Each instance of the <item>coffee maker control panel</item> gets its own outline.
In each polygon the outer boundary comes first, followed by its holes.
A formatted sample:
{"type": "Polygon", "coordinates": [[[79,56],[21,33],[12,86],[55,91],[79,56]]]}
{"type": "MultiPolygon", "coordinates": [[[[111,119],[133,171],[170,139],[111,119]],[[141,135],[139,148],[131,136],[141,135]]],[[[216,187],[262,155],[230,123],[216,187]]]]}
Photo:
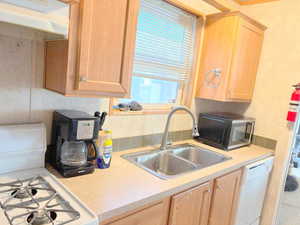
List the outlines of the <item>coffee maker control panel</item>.
{"type": "Polygon", "coordinates": [[[77,126],[77,135],[76,139],[78,140],[93,139],[94,133],[95,121],[93,120],[79,120],[77,126]]]}

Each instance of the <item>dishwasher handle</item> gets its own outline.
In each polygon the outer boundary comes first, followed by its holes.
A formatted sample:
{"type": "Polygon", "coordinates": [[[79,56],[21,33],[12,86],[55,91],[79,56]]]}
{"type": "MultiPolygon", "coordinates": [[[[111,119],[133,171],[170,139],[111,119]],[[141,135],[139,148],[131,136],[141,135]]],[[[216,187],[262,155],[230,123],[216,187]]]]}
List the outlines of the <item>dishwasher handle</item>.
{"type": "Polygon", "coordinates": [[[258,165],[255,165],[249,168],[249,170],[252,170],[258,167],[263,166],[266,164],[262,163],[258,165]]]}

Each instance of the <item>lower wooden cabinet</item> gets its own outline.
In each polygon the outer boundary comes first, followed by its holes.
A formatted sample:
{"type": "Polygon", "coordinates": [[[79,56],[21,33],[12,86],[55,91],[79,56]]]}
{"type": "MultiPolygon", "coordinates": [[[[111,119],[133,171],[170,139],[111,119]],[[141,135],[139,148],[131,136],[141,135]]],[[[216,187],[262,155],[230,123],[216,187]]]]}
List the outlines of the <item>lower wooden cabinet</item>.
{"type": "Polygon", "coordinates": [[[224,176],[220,177],[215,180],[213,196],[211,206],[211,210],[209,220],[209,225],[234,225],[238,199],[239,195],[240,187],[240,182],[242,173],[241,169],[237,171],[233,172],[224,176]]]}
{"type": "Polygon", "coordinates": [[[102,225],[166,225],[168,220],[169,210],[169,202],[170,202],[169,198],[168,198],[161,201],[151,204],[119,217],[113,218],[112,220],[99,224],[102,225]]]}
{"type": "Polygon", "coordinates": [[[186,191],[178,194],[172,197],[171,202],[169,225],[207,225],[209,216],[210,203],[211,197],[211,182],[206,183],[186,191]]]}
{"type": "Polygon", "coordinates": [[[103,222],[99,225],[234,225],[236,212],[240,189],[240,183],[242,172],[242,170],[240,169],[208,182],[174,195],[169,198],[147,205],[127,213],[113,218],[103,222]]]}

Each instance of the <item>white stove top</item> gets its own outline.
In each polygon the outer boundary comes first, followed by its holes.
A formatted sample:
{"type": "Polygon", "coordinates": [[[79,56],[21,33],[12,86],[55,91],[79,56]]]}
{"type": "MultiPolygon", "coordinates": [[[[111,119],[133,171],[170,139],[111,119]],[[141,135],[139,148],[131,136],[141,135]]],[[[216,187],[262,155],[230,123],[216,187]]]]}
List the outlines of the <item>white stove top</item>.
{"type": "Polygon", "coordinates": [[[0,225],[25,225],[29,224],[36,225],[64,225],[98,225],[97,217],[78,199],[73,195],[52,175],[45,169],[41,168],[18,172],[14,172],[0,175],[0,204],[1,208],[0,217],[0,225]]]}
{"type": "Polygon", "coordinates": [[[44,124],[25,124],[23,125],[14,125],[0,126],[0,225],[99,225],[97,216],[92,212],[75,196],[62,184],[44,168],[44,159],[46,147],[46,136],[44,124]]]}

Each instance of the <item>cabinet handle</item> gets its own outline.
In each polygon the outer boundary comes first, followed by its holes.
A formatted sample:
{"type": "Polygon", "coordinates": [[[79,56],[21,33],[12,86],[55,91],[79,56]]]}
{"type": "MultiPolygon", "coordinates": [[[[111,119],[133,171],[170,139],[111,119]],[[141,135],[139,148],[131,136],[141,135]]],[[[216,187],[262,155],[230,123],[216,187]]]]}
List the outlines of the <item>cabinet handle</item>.
{"type": "Polygon", "coordinates": [[[86,76],[80,76],[80,82],[87,82],[87,80],[88,80],[86,76]]]}
{"type": "Polygon", "coordinates": [[[223,190],[223,188],[218,184],[216,184],[217,189],[221,190],[222,192],[223,190]]]}
{"type": "Polygon", "coordinates": [[[215,88],[219,87],[219,86],[221,82],[220,78],[222,73],[222,70],[219,68],[215,68],[213,69],[212,69],[205,73],[205,83],[208,87],[215,88]],[[219,80],[217,84],[211,83],[213,82],[215,78],[219,78],[219,80]],[[212,72],[214,75],[212,79],[209,79],[209,76],[212,72]]]}

